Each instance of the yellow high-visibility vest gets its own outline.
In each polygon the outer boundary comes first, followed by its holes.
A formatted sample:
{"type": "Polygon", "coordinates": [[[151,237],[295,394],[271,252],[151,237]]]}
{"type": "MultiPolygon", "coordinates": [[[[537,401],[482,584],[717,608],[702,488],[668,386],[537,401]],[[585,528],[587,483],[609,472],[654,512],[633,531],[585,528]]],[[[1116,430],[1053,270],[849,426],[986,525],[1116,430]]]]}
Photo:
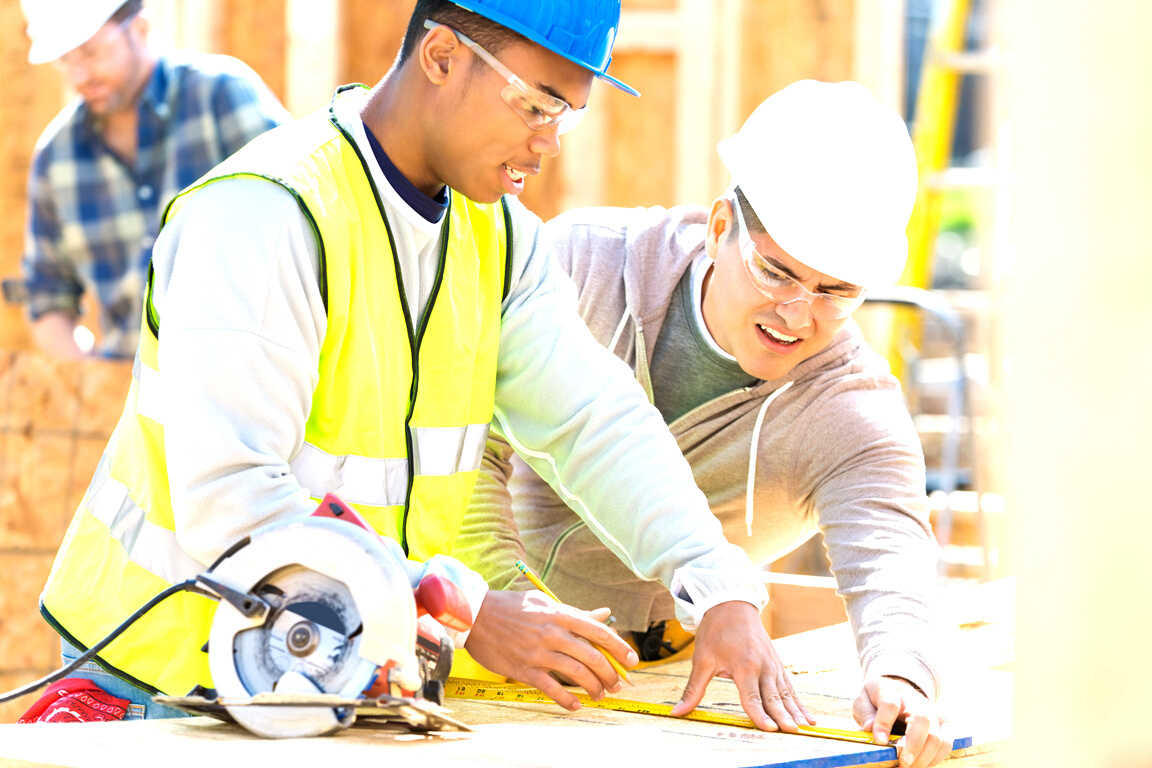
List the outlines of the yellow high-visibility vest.
{"type": "MultiPolygon", "coordinates": [[[[199,189],[222,178],[259,177],[281,185],[292,193],[318,236],[327,324],[303,449],[289,461],[294,475],[316,500],[333,491],[357,508],[380,533],[399,541],[413,560],[450,552],[476,479],[492,417],[502,301],[510,252],[507,208],[477,204],[453,192],[435,282],[422,319],[413,316],[406,303],[389,226],[362,156],[332,107],[348,93],[339,90],[329,108],[261,136],[176,198],[165,215],[165,222],[199,189]]],[[[67,639],[79,648],[91,647],[158,592],[206,570],[181,548],[176,538],[164,445],[164,410],[180,405],[163,401],[157,352],[161,320],[152,304],[150,280],[134,374],[125,409],[58,554],[40,603],[43,616],[67,639]]],[[[203,596],[182,593],[165,600],[98,656],[112,670],[147,689],[181,696],[198,684],[212,686],[204,646],[217,603],[203,596]]]]}

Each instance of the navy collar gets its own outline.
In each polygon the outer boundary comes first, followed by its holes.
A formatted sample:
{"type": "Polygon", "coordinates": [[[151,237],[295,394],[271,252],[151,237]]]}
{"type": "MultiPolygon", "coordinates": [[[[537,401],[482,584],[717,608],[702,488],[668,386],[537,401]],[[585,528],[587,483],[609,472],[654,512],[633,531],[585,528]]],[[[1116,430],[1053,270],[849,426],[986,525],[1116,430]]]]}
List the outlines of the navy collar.
{"type": "Polygon", "coordinates": [[[448,207],[447,186],[443,187],[435,198],[430,197],[417,188],[403,175],[386,154],[381,145],[370,129],[365,125],[365,131],[369,143],[387,181],[404,201],[423,218],[430,223],[436,223],[440,221],[448,207]]]}

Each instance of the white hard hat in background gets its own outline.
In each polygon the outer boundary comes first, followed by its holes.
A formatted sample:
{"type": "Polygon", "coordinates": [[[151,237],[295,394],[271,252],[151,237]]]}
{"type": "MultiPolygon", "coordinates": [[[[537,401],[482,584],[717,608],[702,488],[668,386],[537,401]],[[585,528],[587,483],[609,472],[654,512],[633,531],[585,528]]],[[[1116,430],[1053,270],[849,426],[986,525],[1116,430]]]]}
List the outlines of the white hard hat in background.
{"type": "Polygon", "coordinates": [[[863,85],[854,82],[828,83],[806,80],[791,84],[762,102],[735,135],[720,141],[717,148],[722,160],[773,240],[792,257],[816,271],[866,288],[894,283],[903,271],[908,248],[905,232],[916,194],[917,172],[914,150],[905,124],[898,114],[878,101],[863,85]]]}
{"type": "Polygon", "coordinates": [[[27,33],[32,42],[28,57],[31,64],[39,64],[53,61],[87,42],[106,23],[126,0],[20,0],[27,23],[27,33]]]}

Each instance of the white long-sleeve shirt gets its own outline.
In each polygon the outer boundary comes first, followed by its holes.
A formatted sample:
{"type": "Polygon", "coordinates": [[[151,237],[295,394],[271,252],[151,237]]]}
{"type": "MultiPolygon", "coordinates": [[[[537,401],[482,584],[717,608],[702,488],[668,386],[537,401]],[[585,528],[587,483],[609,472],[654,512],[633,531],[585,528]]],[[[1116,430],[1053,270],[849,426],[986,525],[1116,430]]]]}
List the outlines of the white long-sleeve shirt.
{"type": "MultiPolygon", "coordinates": [[[[315,505],[288,466],[302,446],[327,322],[318,282],[319,262],[316,240],[294,197],[277,185],[251,177],[218,181],[194,194],[160,234],[154,253],[154,305],[160,318],[159,353],[162,389],[168,405],[165,439],[178,542],[189,554],[206,564],[261,524],[310,513],[315,505]]],[[[659,580],[672,590],[680,619],[691,630],[707,608],[732,599],[762,607],[768,598],[745,552],[726,541],[677,446],[627,366],[597,344],[578,315],[574,287],[539,240],[540,220],[512,199],[513,253],[510,291],[503,303],[493,426],[567,499],[604,543],[643,578],[659,580]]],[[[429,224],[391,188],[377,164],[353,104],[343,122],[360,128],[353,136],[369,166],[390,222],[407,296],[417,296],[422,312],[434,276],[442,223],[429,224]]],[[[481,578],[452,562],[476,612],[487,590],[481,578]]]]}

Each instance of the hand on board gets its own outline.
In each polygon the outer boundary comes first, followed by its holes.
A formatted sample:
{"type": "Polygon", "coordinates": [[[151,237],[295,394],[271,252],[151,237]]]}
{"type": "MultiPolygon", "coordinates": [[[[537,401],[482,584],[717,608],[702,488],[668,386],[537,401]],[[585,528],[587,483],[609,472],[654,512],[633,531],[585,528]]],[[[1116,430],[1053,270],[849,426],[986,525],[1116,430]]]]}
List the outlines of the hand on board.
{"type": "Polygon", "coordinates": [[[737,687],[743,708],[758,728],[768,731],[798,732],[798,725],[814,725],[815,720],[798,697],[790,677],[763,626],[758,612],[751,604],[741,601],[730,601],[718,605],[706,611],[697,628],[692,670],[680,701],[674,706],[671,715],[684,716],[699,704],[711,679],[718,676],[733,680],[737,687]]]}
{"type": "Polygon", "coordinates": [[[874,677],[866,680],[863,689],[853,704],[853,715],[862,730],[871,732],[877,744],[889,744],[889,736],[898,721],[904,724],[905,734],[897,745],[901,768],[926,768],[937,765],[950,754],[952,743],[946,721],[938,711],[936,705],[910,683],[900,678],[874,677]]]}
{"type": "Polygon", "coordinates": [[[586,612],[560,604],[538,591],[490,591],[486,594],[464,647],[475,660],[491,671],[538,688],[564,708],[573,711],[580,708],[580,701],[549,673],[555,673],[583,688],[595,701],[621,689],[623,681],[604,656],[589,643],[595,643],[611,653],[626,667],[633,666],[639,661],[635,652],[612,630],[600,623],[610,615],[607,608],[586,612]]]}

